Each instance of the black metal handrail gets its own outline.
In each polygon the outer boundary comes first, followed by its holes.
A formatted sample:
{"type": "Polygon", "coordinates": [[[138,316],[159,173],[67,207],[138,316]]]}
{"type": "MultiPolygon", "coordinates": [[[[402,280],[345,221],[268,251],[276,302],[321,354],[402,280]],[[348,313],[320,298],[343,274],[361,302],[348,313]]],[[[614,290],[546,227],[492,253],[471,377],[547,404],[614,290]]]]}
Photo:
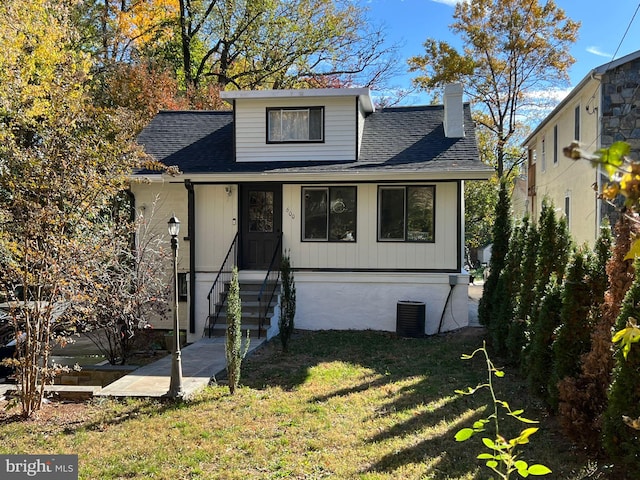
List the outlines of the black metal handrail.
{"type": "Polygon", "coordinates": [[[278,262],[281,255],[282,232],[280,233],[266,274],[258,296],[259,312],[258,339],[261,335],[265,320],[274,298],[276,289],[279,283],[280,277],[280,270],[278,262]],[[273,271],[277,264],[278,268],[273,271]]]}
{"type": "Polygon", "coordinates": [[[207,297],[209,302],[208,329],[208,335],[211,337],[213,329],[220,314],[228,292],[225,287],[225,284],[231,281],[233,268],[237,265],[237,245],[238,233],[236,233],[209,293],[207,297]]]}

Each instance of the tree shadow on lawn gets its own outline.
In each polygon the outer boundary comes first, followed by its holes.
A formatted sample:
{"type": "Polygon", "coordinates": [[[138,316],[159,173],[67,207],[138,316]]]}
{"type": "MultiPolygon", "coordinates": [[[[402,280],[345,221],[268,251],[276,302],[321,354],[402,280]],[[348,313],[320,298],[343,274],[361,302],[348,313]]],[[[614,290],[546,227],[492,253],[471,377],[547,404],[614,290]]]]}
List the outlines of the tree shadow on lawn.
{"type": "Polygon", "coordinates": [[[485,375],[481,361],[464,362],[459,357],[464,353],[469,353],[482,345],[482,337],[477,335],[446,334],[420,339],[404,339],[392,334],[377,332],[329,332],[302,333],[292,340],[289,354],[283,354],[275,341],[248,359],[243,371],[243,385],[258,389],[277,386],[287,391],[294,391],[313,379],[313,369],[321,365],[339,362],[357,367],[356,377],[335,381],[336,387],[309,397],[306,401],[311,404],[323,403],[342,398],[349,403],[349,396],[357,396],[371,390],[372,398],[380,398],[371,416],[362,420],[375,428],[373,435],[364,438],[362,442],[380,445],[380,451],[394,450],[394,454],[382,455],[366,466],[366,472],[393,472],[407,465],[419,463],[421,469],[437,472],[437,464],[442,464],[447,470],[446,475],[467,475],[476,469],[475,456],[469,457],[468,447],[455,445],[454,435],[459,429],[470,425],[479,417],[477,400],[455,394],[455,390],[477,385],[485,375]],[[425,439],[415,442],[416,434],[425,439]],[[466,461],[456,461],[464,456],[466,461]]]}
{"type": "MultiPolygon", "coordinates": [[[[319,367],[340,362],[336,368],[354,366],[352,377],[338,378],[322,386],[312,385],[308,390],[311,394],[305,401],[311,404],[343,399],[346,408],[363,400],[362,396],[373,390],[368,401],[376,402],[375,411],[363,420],[372,433],[353,432],[365,443],[375,445],[380,454],[361,469],[360,474],[383,472],[393,475],[400,474],[407,468],[418,469],[429,478],[486,478],[489,472],[475,457],[486,450],[479,435],[465,442],[456,442],[454,436],[459,429],[471,426],[474,421],[487,416],[486,405],[491,403],[488,391],[484,390],[473,396],[460,396],[454,392],[486,382],[486,363],[478,356],[470,360],[462,360],[461,355],[471,353],[482,345],[484,337],[482,330],[461,331],[419,339],[404,339],[388,333],[365,331],[347,331],[299,332],[291,341],[289,354],[282,353],[278,342],[272,342],[248,359],[243,370],[243,385],[256,389],[279,387],[286,391],[296,391],[311,382],[324,382],[316,377],[319,367]],[[314,394],[316,387],[322,390],[314,394]]],[[[557,433],[557,425],[549,429],[547,423],[532,440],[534,447],[526,446],[523,450],[524,459],[547,464],[562,475],[553,478],[574,478],[567,473],[581,467],[581,459],[557,433]]],[[[498,395],[533,418],[543,415],[516,374],[507,372],[507,378],[498,389],[498,395]]],[[[512,438],[524,428],[518,422],[507,419],[502,433],[512,438]]]]}

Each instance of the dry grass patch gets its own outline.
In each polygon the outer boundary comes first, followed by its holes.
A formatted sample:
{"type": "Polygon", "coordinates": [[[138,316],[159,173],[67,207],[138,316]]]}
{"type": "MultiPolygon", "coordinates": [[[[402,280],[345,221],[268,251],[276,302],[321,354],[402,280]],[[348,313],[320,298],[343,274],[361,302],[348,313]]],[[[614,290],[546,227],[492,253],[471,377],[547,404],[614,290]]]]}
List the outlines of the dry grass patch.
{"type": "MultiPolygon", "coordinates": [[[[482,382],[484,374],[482,362],[460,360],[461,353],[469,353],[483,343],[480,335],[451,334],[423,339],[404,340],[389,334],[370,332],[319,332],[294,335],[288,354],[281,354],[279,342],[272,342],[246,360],[239,390],[232,397],[225,386],[212,386],[194,401],[179,405],[136,400],[127,402],[99,401],[83,407],[69,406],[68,418],[58,422],[67,405],[48,406],[37,421],[15,422],[5,415],[0,427],[2,453],[79,453],[81,478],[236,479],[271,479],[282,478],[309,479],[485,479],[489,476],[474,457],[482,450],[480,439],[457,443],[453,438],[457,430],[485,414],[481,397],[458,397],[452,391],[482,382]]],[[[554,420],[546,418],[514,375],[507,375],[500,387],[502,398],[526,409],[530,417],[543,419],[541,432],[523,452],[523,457],[550,466],[554,479],[602,478],[606,477],[577,475],[588,463],[558,435],[554,420]]]]}

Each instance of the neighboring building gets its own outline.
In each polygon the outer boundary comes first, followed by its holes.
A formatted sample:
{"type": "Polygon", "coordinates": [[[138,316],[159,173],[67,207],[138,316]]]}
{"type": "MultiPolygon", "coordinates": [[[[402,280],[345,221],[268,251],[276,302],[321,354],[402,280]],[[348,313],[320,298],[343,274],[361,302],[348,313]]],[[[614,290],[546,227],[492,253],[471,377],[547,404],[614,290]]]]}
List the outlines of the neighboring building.
{"type": "Polygon", "coordinates": [[[526,175],[519,175],[513,179],[513,187],[511,197],[511,209],[513,218],[520,219],[530,212],[528,210],[529,205],[528,192],[528,184],[526,175]]]}
{"type": "Polygon", "coordinates": [[[547,196],[566,217],[573,239],[579,244],[586,242],[592,246],[598,235],[602,220],[609,217],[614,213],[611,207],[597,199],[597,191],[608,178],[586,161],[574,161],[563,156],[563,149],[574,140],[578,140],[585,151],[592,152],[609,146],[616,141],[625,141],[631,144],[634,158],[638,159],[640,149],[640,50],[626,56],[593,69],[543,121],[522,144],[528,149],[528,210],[533,219],[538,219],[543,199],[547,196]]]}
{"type": "MultiPolygon", "coordinates": [[[[426,303],[426,334],[467,326],[468,274],[463,270],[464,232],[464,180],[488,178],[492,172],[479,159],[469,105],[463,105],[460,85],[447,87],[444,106],[389,108],[375,111],[368,89],[330,89],[224,92],[221,97],[233,105],[233,112],[160,112],[139,136],[139,141],[154,158],[183,172],[176,177],[141,171],[131,186],[137,210],[144,212],[157,198],[157,227],[166,231],[166,221],[174,212],[182,222],[179,256],[180,283],[186,302],[179,308],[182,325],[187,325],[190,342],[204,335],[211,315],[207,297],[228,251],[238,266],[241,282],[263,282],[272,259],[287,251],[294,268],[297,293],[296,327],[303,329],[369,329],[395,331],[397,303],[402,300],[426,303]],[[237,249],[229,249],[237,237],[237,249]]],[[[272,321],[267,336],[277,334],[277,321],[272,321]]]]}

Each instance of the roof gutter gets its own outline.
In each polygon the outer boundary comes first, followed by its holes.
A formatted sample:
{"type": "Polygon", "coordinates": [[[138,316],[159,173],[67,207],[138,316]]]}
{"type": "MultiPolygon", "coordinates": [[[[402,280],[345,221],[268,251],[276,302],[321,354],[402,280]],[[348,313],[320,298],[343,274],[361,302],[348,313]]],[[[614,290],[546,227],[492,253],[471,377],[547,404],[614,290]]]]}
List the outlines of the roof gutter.
{"type": "MultiPolygon", "coordinates": [[[[193,183],[223,184],[249,182],[278,182],[292,183],[335,182],[339,179],[339,183],[394,182],[421,181],[486,180],[493,176],[494,170],[490,167],[467,170],[446,169],[429,171],[382,171],[376,174],[368,172],[358,171],[353,172],[339,171],[297,173],[287,172],[272,172],[238,173],[231,175],[227,173],[189,173],[188,178],[193,183]]],[[[167,183],[176,184],[185,182],[186,176],[179,175],[175,177],[153,178],[144,178],[150,183],[167,183]]]]}

